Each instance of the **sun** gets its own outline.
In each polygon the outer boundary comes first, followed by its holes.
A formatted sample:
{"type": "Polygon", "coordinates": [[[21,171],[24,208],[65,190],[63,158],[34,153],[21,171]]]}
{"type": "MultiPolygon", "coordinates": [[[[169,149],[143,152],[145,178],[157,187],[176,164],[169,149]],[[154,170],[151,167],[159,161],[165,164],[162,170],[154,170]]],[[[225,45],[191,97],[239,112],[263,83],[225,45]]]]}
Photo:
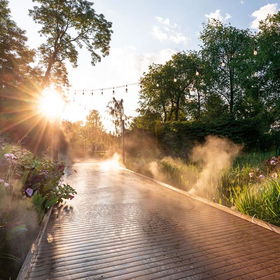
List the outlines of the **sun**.
{"type": "Polygon", "coordinates": [[[47,118],[47,119],[52,120],[58,119],[62,117],[65,105],[65,102],[61,94],[54,89],[50,88],[44,90],[39,98],[38,103],[38,109],[40,113],[41,114],[47,118]]]}

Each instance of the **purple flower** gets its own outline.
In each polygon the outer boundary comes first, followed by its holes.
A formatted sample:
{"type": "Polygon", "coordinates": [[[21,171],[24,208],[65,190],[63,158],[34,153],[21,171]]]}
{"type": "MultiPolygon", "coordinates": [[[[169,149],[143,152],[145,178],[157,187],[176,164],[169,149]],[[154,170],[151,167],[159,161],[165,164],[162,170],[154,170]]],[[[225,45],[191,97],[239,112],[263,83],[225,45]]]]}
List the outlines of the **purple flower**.
{"type": "Polygon", "coordinates": [[[276,165],[277,163],[278,162],[274,160],[270,160],[270,165],[276,165]]]}
{"type": "Polygon", "coordinates": [[[17,158],[14,154],[10,153],[6,153],[5,155],[4,153],[4,157],[8,160],[10,161],[13,160],[17,160],[17,158]]]}
{"type": "Polygon", "coordinates": [[[28,188],[25,190],[25,192],[27,195],[27,196],[31,197],[32,196],[34,191],[32,190],[34,189],[28,188]]]}
{"type": "Polygon", "coordinates": [[[264,179],[265,177],[265,176],[261,174],[262,175],[259,175],[260,180],[261,179],[264,179]]]}

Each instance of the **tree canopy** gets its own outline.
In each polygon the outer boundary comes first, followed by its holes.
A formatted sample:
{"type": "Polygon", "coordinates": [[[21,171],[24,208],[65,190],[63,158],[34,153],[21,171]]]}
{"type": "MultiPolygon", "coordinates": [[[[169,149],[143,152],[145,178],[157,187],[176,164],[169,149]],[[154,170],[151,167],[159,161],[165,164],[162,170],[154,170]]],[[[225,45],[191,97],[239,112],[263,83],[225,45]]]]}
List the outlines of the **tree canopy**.
{"type": "Polygon", "coordinates": [[[39,33],[46,38],[46,42],[41,45],[39,49],[41,56],[41,62],[45,70],[44,79],[44,83],[47,84],[52,81],[58,82],[64,85],[68,84],[67,71],[65,64],[66,60],[70,62],[73,66],[77,66],[78,56],[77,47],[81,48],[85,46],[91,55],[93,65],[101,60],[101,57],[109,54],[109,45],[111,38],[112,30],[111,28],[112,24],[106,20],[103,14],[97,14],[93,8],[93,3],[86,0],[32,0],[39,5],[29,11],[35,22],[43,26],[39,33]]]}
{"type": "Polygon", "coordinates": [[[235,120],[258,118],[267,128],[275,121],[279,119],[280,64],[279,60],[280,40],[280,11],[279,13],[269,17],[264,21],[260,23],[260,31],[256,34],[248,29],[239,29],[229,24],[225,24],[217,20],[212,20],[205,24],[201,33],[201,49],[197,52],[190,51],[177,53],[168,61],[164,64],[151,65],[148,71],[141,79],[141,87],[139,107],[139,115],[133,124],[142,126],[149,121],[160,121],[164,123],[169,121],[188,120],[193,121],[204,120],[213,122],[227,118],[235,120]]]}

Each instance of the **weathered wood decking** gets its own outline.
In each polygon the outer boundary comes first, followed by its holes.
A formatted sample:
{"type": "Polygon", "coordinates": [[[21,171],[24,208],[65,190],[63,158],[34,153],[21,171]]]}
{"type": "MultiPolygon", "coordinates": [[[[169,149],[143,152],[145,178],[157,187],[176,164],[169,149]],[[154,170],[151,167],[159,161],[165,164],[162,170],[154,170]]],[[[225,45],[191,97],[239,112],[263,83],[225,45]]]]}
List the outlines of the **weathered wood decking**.
{"type": "Polygon", "coordinates": [[[54,211],[41,244],[28,279],[137,279],[222,279],[245,279],[280,280],[280,235],[202,203],[166,189],[121,169],[106,170],[99,163],[80,163],[75,166],[76,172],[67,180],[78,190],[78,196],[66,207],[54,211]]]}

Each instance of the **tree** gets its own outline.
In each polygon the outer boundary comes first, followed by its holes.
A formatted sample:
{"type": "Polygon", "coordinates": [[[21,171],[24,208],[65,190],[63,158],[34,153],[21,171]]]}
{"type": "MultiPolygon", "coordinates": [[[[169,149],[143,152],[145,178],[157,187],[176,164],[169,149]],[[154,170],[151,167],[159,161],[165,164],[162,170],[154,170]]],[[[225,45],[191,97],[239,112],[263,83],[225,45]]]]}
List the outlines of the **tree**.
{"type": "Polygon", "coordinates": [[[112,101],[109,102],[107,107],[109,111],[109,113],[113,118],[113,122],[115,126],[116,134],[118,135],[122,133],[122,128],[123,121],[127,120],[127,118],[124,113],[124,110],[123,99],[119,100],[115,99],[115,97],[113,97],[112,101]]]}
{"type": "Polygon", "coordinates": [[[1,96],[5,95],[4,92],[8,93],[8,91],[12,89],[19,88],[25,79],[30,76],[31,71],[32,73],[32,68],[30,64],[32,63],[35,55],[34,51],[29,49],[26,44],[27,40],[25,35],[25,31],[21,30],[11,18],[7,0],[0,0],[0,35],[1,33],[0,42],[0,82],[1,96]]]}
{"type": "Polygon", "coordinates": [[[40,46],[41,62],[45,69],[43,87],[53,81],[57,81],[64,85],[68,83],[67,74],[67,70],[65,64],[67,60],[75,67],[77,66],[78,52],[77,47],[81,48],[85,46],[91,55],[93,65],[101,60],[101,56],[105,56],[109,54],[109,44],[112,32],[111,28],[112,24],[105,19],[103,14],[97,14],[92,7],[93,3],[86,0],[32,0],[40,5],[29,11],[35,22],[42,25],[40,32],[41,35],[46,37],[46,42],[40,46]]]}
{"type": "Polygon", "coordinates": [[[15,22],[11,18],[7,0],[0,0],[0,113],[0,134],[9,131],[12,138],[16,138],[17,140],[25,134],[31,128],[24,128],[22,124],[25,120],[29,120],[34,114],[34,108],[32,108],[34,99],[34,94],[36,86],[36,82],[40,77],[40,70],[32,66],[35,55],[35,51],[28,48],[27,43],[27,39],[23,30],[19,28],[15,22]]]}
{"type": "Polygon", "coordinates": [[[268,16],[264,21],[260,22],[260,30],[256,37],[257,47],[256,64],[255,75],[256,83],[260,91],[261,96],[263,97],[264,109],[267,113],[269,123],[280,120],[280,103],[279,99],[280,95],[280,12],[276,13],[278,14],[268,16]]]}
{"type": "Polygon", "coordinates": [[[142,88],[140,94],[140,114],[149,114],[149,116],[157,116],[159,113],[160,119],[164,122],[174,120],[183,120],[187,118],[192,118],[199,119],[201,114],[203,97],[203,77],[200,73],[204,71],[204,66],[200,58],[198,53],[192,52],[187,53],[183,52],[174,55],[171,60],[170,60],[163,65],[151,65],[147,74],[146,72],[141,80],[142,88]]]}
{"type": "Polygon", "coordinates": [[[208,72],[208,87],[212,92],[221,96],[228,105],[228,110],[231,117],[235,117],[237,111],[236,104],[241,101],[244,96],[244,88],[242,88],[242,82],[246,81],[251,74],[255,59],[253,53],[255,45],[254,44],[254,39],[249,30],[238,29],[230,25],[225,25],[221,22],[217,20],[210,20],[201,33],[202,47],[202,57],[211,67],[208,72]]]}

